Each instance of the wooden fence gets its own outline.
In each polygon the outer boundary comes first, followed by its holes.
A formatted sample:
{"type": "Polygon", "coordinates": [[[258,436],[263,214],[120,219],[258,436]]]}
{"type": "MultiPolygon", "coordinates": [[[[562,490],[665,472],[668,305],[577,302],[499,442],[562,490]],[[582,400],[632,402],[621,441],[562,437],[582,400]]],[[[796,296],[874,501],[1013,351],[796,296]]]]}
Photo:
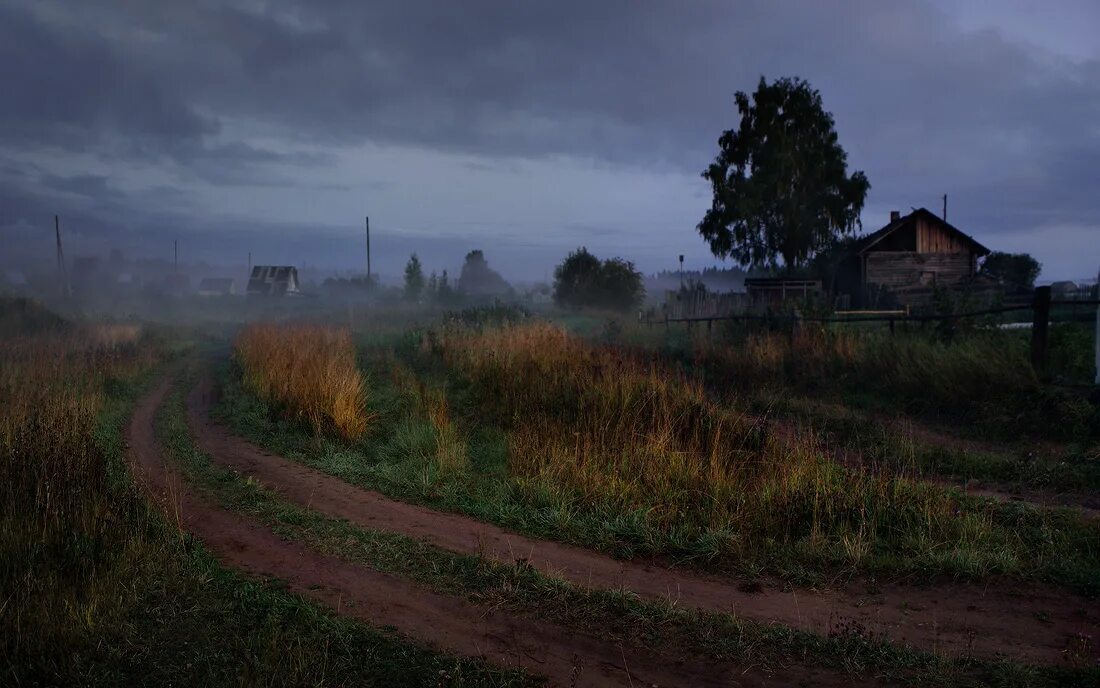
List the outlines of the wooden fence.
{"type": "Polygon", "coordinates": [[[786,313],[772,314],[740,313],[675,315],[666,310],[662,318],[654,319],[652,311],[640,314],[640,320],[648,325],[664,325],[668,327],[673,323],[684,323],[690,328],[696,323],[705,323],[709,332],[716,321],[761,322],[790,325],[795,331],[804,323],[858,323],[887,322],[892,334],[896,323],[956,321],[969,318],[993,316],[1017,312],[1031,311],[1031,362],[1040,378],[1046,379],[1049,361],[1049,335],[1052,307],[1073,307],[1075,317],[1077,308],[1096,307],[1096,384],[1100,385],[1100,292],[1097,298],[1052,299],[1051,286],[1042,286],[1035,289],[1030,303],[1011,305],[959,313],[943,314],[911,314],[907,311],[840,311],[828,316],[804,316],[796,310],[786,313]]]}

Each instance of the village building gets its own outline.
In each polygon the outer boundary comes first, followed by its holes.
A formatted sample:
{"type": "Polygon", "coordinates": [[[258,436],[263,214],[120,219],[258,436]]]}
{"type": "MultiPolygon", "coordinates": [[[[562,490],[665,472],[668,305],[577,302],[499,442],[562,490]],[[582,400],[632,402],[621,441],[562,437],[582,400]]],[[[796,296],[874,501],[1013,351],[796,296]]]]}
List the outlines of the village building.
{"type": "Polygon", "coordinates": [[[300,294],[297,268],[293,266],[269,266],[257,265],[252,268],[252,272],[247,287],[247,296],[290,296],[300,294]]]}
{"type": "Polygon", "coordinates": [[[200,280],[198,288],[198,296],[211,297],[229,296],[235,294],[235,283],[232,278],[216,277],[207,277],[200,280]]]}
{"type": "Polygon", "coordinates": [[[937,287],[962,290],[973,284],[978,272],[978,259],[991,252],[985,246],[927,209],[922,208],[904,216],[893,210],[889,223],[877,231],[858,240],[838,266],[834,287],[840,307],[872,308],[886,306],[917,305],[928,303],[937,287]]]}

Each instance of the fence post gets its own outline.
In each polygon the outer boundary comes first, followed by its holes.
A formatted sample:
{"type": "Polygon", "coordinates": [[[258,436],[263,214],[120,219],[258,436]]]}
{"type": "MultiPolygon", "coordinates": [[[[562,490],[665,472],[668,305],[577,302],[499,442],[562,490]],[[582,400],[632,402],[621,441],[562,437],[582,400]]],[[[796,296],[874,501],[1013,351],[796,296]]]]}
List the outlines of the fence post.
{"type": "Polygon", "coordinates": [[[1040,379],[1045,380],[1047,375],[1049,322],[1050,312],[1051,290],[1050,286],[1036,287],[1033,308],[1033,321],[1031,351],[1031,360],[1033,367],[1040,379]]]}
{"type": "Polygon", "coordinates": [[[801,335],[802,327],[802,315],[799,309],[797,308],[793,310],[791,318],[790,341],[793,343],[798,340],[801,335]]]}

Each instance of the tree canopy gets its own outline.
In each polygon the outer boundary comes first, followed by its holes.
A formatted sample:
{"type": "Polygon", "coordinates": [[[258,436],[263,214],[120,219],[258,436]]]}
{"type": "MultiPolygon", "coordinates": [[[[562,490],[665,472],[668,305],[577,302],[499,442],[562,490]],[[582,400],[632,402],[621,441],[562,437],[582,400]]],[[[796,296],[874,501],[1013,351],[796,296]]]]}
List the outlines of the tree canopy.
{"type": "Polygon", "coordinates": [[[988,276],[999,281],[1008,286],[1024,289],[1032,289],[1041,269],[1041,264],[1029,254],[1025,253],[1012,254],[998,251],[990,252],[985,258],[980,269],[981,274],[988,276]]]}
{"type": "Polygon", "coordinates": [[[511,287],[505,279],[498,273],[490,268],[481,250],[472,250],[466,256],[456,285],[459,292],[474,297],[499,296],[506,295],[511,291],[511,287]]]}
{"type": "Polygon", "coordinates": [[[781,258],[784,268],[793,269],[804,265],[815,253],[856,228],[870,183],[862,171],[847,174],[847,155],[838,142],[832,115],[824,110],[820,94],[799,78],[781,78],[770,84],[762,77],[753,96],[738,91],[734,97],[741,119],[739,128],[725,131],[718,140],[720,150],[714,162],[701,175],[712,184],[712,205],[697,228],[717,258],[732,258],[742,265],[777,267],[781,258]]]}
{"type": "Polygon", "coordinates": [[[570,253],[562,263],[555,268],[554,299],[559,305],[571,307],[593,307],[626,310],[640,304],[645,294],[641,273],[636,270],[633,263],[617,257],[601,261],[584,247],[570,253]]]}

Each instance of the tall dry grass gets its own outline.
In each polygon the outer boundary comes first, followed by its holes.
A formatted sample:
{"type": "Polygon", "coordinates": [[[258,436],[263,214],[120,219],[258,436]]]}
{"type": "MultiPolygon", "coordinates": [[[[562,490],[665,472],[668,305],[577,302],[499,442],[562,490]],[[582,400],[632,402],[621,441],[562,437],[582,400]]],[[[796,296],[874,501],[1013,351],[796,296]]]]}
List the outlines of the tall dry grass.
{"type": "Polygon", "coordinates": [[[71,326],[51,333],[20,336],[9,331],[0,341],[0,495],[0,629],[0,657],[6,652],[34,654],[73,646],[74,639],[91,630],[114,606],[99,595],[119,581],[106,574],[118,554],[138,548],[142,530],[132,528],[137,513],[144,513],[144,504],[124,475],[119,456],[109,455],[106,448],[111,433],[100,427],[107,401],[106,385],[132,381],[150,370],[161,357],[157,344],[136,336],[99,337],[94,328],[71,326]]]}
{"type": "Polygon", "coordinates": [[[103,525],[102,512],[110,507],[87,497],[102,493],[108,467],[91,440],[103,402],[103,386],[107,380],[129,378],[151,367],[160,355],[153,346],[138,339],[140,333],[129,333],[125,336],[100,336],[108,330],[92,327],[62,335],[43,335],[0,341],[0,431],[0,479],[7,494],[4,510],[36,519],[38,529],[45,533],[57,530],[95,530],[103,525]]]}
{"type": "Polygon", "coordinates": [[[746,332],[727,337],[700,337],[694,341],[692,355],[696,364],[713,380],[741,386],[759,385],[800,387],[808,389],[859,390],[957,408],[976,399],[1035,392],[1039,386],[1028,357],[1028,351],[1022,340],[997,333],[976,333],[949,343],[915,333],[890,334],[852,330],[806,330],[797,336],[769,331],[746,332]]]}
{"type": "Polygon", "coordinates": [[[1093,443],[1100,434],[1100,412],[1081,394],[1040,383],[1031,365],[1027,340],[1015,333],[975,331],[947,342],[929,333],[865,331],[852,327],[840,330],[808,329],[797,336],[765,331],[736,331],[723,336],[695,338],[685,360],[714,389],[739,390],[743,395],[760,388],[839,398],[856,396],[866,400],[965,426],[968,431],[1003,438],[1033,436],[1093,443]]]}
{"type": "Polygon", "coordinates": [[[365,403],[365,385],[356,363],[355,349],[349,330],[310,324],[277,325],[271,324],[256,324],[244,329],[235,341],[235,356],[242,370],[245,385],[262,399],[283,409],[289,417],[308,423],[318,433],[331,430],[348,439],[358,438],[364,433],[370,420],[365,403]]]}
{"type": "Polygon", "coordinates": [[[555,502],[601,511],[611,519],[633,514],[671,540],[710,542],[709,551],[758,556],[775,548],[856,566],[873,554],[965,557],[977,550],[996,561],[1000,547],[989,512],[960,513],[957,501],[944,490],[883,471],[852,471],[821,455],[813,438],[771,431],[759,419],[741,415],[710,397],[699,382],[656,361],[629,355],[618,349],[593,345],[551,324],[535,324],[476,332],[454,329],[443,331],[431,345],[466,382],[467,393],[478,413],[496,419],[508,432],[508,466],[513,478],[533,495],[551,495],[555,502]]]}

